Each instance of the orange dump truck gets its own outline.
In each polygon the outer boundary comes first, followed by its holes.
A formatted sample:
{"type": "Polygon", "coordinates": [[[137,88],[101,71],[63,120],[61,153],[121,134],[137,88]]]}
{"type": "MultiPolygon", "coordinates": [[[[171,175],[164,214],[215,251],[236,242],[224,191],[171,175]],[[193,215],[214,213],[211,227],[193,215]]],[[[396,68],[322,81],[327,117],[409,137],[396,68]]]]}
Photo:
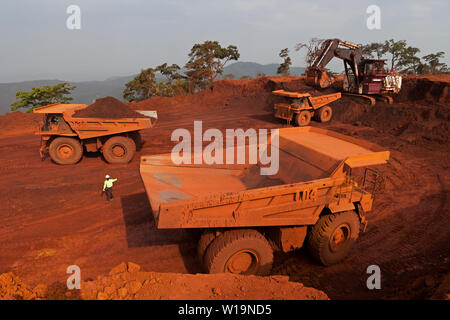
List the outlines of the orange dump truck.
{"type": "Polygon", "coordinates": [[[293,92],[282,90],[277,90],[272,92],[272,94],[285,98],[285,102],[277,103],[274,106],[274,114],[276,118],[284,119],[289,123],[293,120],[299,126],[308,126],[312,118],[320,122],[327,122],[331,120],[333,112],[332,108],[328,104],[341,98],[341,93],[335,93],[312,97],[310,93],[293,92]]]}
{"type": "Polygon", "coordinates": [[[157,228],[194,228],[202,231],[198,246],[198,255],[207,272],[216,273],[267,274],[271,269],[274,249],[280,249],[285,252],[302,247],[305,241],[312,256],[325,265],[335,264],[345,258],[359,234],[361,225],[366,225],[366,213],[371,210],[378,174],[367,166],[385,164],[389,158],[389,151],[378,151],[375,145],[330,131],[311,127],[279,129],[279,169],[277,175],[261,176],[257,165],[174,165],[170,154],[141,157],[140,172],[153,212],[157,228]],[[363,174],[357,177],[358,171],[363,174]]]}
{"type": "Polygon", "coordinates": [[[93,152],[100,151],[108,163],[127,163],[131,161],[138,146],[139,148],[142,142],[139,130],[153,127],[156,121],[156,111],[137,111],[148,117],[136,118],[121,118],[117,119],[101,118],[85,118],[73,117],[74,113],[79,110],[86,108],[86,104],[64,104],[56,103],[34,109],[33,112],[45,114],[44,121],[36,134],[41,136],[41,145],[40,152],[42,159],[48,153],[52,160],[59,164],[74,164],[78,162],[83,155],[83,147],[88,152],[93,152]]]}

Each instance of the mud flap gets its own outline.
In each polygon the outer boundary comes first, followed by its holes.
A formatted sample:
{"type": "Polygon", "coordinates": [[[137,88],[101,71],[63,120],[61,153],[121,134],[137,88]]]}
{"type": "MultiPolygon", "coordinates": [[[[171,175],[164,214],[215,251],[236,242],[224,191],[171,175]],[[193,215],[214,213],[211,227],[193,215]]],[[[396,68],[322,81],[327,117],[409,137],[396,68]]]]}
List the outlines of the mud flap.
{"type": "Polygon", "coordinates": [[[41,161],[43,161],[47,158],[48,154],[48,139],[44,139],[41,135],[41,143],[39,153],[40,153],[41,161]]]}

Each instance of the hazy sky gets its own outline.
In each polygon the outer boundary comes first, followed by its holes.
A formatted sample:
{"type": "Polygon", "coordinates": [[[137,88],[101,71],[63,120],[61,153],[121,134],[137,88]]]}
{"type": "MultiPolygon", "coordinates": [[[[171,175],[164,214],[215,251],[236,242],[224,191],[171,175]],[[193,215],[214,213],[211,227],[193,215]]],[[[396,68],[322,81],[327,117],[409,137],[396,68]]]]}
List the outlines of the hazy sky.
{"type": "MultiPolygon", "coordinates": [[[[407,40],[408,44],[421,49],[421,56],[439,51],[447,52],[445,62],[450,65],[449,13],[450,1],[382,0],[310,1],[288,0],[221,0],[154,0],[0,0],[0,82],[8,82],[38,79],[97,80],[136,73],[142,68],[154,66],[166,62],[184,65],[192,45],[207,40],[216,40],[225,46],[232,44],[237,45],[241,56],[239,61],[251,61],[264,64],[281,62],[278,53],[282,48],[290,47],[294,66],[303,66],[304,55],[292,51],[296,43],[304,42],[313,37],[334,38],[360,43],[383,41],[390,38],[407,40]],[[67,7],[73,4],[81,7],[81,30],[70,30],[66,27],[67,7]],[[381,30],[369,30],[366,26],[368,5],[378,5],[381,9],[381,30]]],[[[335,66],[342,65],[341,61],[333,62],[335,66]]]]}

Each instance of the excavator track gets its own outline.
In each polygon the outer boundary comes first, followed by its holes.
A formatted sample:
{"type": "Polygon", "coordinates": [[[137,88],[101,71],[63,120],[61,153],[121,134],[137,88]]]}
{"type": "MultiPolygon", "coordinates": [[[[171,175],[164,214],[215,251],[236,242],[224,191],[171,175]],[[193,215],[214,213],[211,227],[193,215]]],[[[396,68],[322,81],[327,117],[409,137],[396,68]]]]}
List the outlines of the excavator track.
{"type": "Polygon", "coordinates": [[[393,105],[393,98],[391,96],[383,95],[378,95],[380,96],[376,96],[376,98],[391,105],[392,103],[393,105]]]}
{"type": "Polygon", "coordinates": [[[374,106],[376,103],[376,99],[370,96],[366,95],[350,93],[342,93],[343,95],[357,97],[364,99],[369,100],[371,106],[374,106]]]}

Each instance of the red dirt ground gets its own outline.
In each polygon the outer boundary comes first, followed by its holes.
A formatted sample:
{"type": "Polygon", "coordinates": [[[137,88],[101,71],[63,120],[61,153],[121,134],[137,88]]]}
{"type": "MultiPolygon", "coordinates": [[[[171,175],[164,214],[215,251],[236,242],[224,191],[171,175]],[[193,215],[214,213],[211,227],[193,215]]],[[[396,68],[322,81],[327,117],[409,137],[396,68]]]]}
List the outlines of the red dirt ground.
{"type": "MultiPolygon", "coordinates": [[[[12,272],[29,285],[65,283],[67,266],[74,264],[81,266],[83,280],[95,279],[123,261],[136,261],[146,272],[185,273],[192,274],[202,272],[195,258],[197,235],[181,230],[156,230],[138,170],[139,156],[171,151],[170,133],[177,128],[192,129],[194,120],[203,120],[205,128],[267,128],[284,127],[283,123],[273,118],[271,108],[275,98],[269,92],[276,89],[315,91],[305,85],[302,77],[267,77],[253,80],[227,80],[216,83],[213,88],[190,96],[170,98],[155,98],[132,105],[136,109],[158,110],[159,120],[156,127],[141,132],[146,144],[129,165],[107,165],[98,154],[87,156],[76,166],[58,166],[49,160],[41,161],[39,157],[39,137],[32,134],[32,126],[19,131],[32,115],[18,113],[0,116],[0,159],[1,163],[0,206],[0,273],[12,272]],[[118,178],[115,201],[107,205],[101,197],[101,186],[106,173],[118,178]]],[[[392,152],[388,166],[380,168],[387,176],[386,189],[377,195],[373,211],[368,214],[369,224],[350,255],[343,263],[329,267],[322,267],[312,260],[304,249],[287,254],[276,254],[272,275],[289,275],[291,281],[322,290],[332,299],[446,298],[449,290],[449,185],[449,112],[448,77],[409,77],[404,80],[402,92],[394,105],[378,104],[370,108],[360,100],[346,97],[333,103],[335,117],[328,125],[311,122],[313,126],[323,127],[373,142],[392,152]],[[382,273],[382,289],[370,291],[366,286],[366,268],[373,264],[379,265],[382,273]],[[431,82],[425,90],[423,81],[431,82]]]]}

